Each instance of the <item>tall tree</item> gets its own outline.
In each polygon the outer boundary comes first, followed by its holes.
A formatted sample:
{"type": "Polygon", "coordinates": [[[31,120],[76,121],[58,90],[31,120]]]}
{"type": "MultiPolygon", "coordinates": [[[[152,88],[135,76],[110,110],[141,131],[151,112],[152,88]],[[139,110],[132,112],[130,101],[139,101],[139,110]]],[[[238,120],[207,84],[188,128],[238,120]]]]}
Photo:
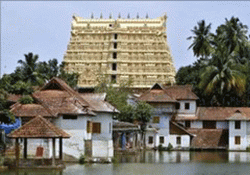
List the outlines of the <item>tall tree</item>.
{"type": "Polygon", "coordinates": [[[193,30],[191,30],[194,35],[187,38],[189,40],[193,39],[193,43],[190,45],[188,49],[190,49],[192,48],[194,55],[194,56],[199,57],[201,56],[202,57],[206,58],[211,54],[212,50],[211,39],[211,35],[210,31],[211,27],[211,22],[210,24],[206,26],[205,20],[201,20],[203,21],[198,22],[198,26],[195,26],[193,30]]]}
{"type": "Polygon", "coordinates": [[[33,53],[27,53],[29,54],[24,54],[25,58],[25,60],[19,60],[18,63],[20,63],[22,66],[24,70],[24,77],[25,75],[24,81],[27,82],[31,83],[33,85],[40,85],[44,82],[43,81],[39,76],[39,74],[36,69],[37,67],[38,55],[33,55],[33,53]]]}
{"type": "Polygon", "coordinates": [[[226,22],[220,26],[218,27],[217,32],[219,35],[216,36],[219,38],[221,44],[225,45],[225,46],[230,54],[234,51],[238,51],[239,52],[243,50],[241,49],[244,49],[248,38],[247,35],[247,31],[248,27],[245,25],[243,25],[237,17],[231,17],[231,19],[229,21],[226,17],[226,22]]]}
{"type": "Polygon", "coordinates": [[[204,89],[204,93],[208,94],[209,95],[213,94],[214,97],[218,103],[218,104],[222,105],[226,105],[225,102],[225,98],[228,93],[232,92],[237,95],[240,96],[245,92],[246,82],[246,77],[241,71],[239,67],[244,67],[244,65],[238,64],[237,64],[235,60],[229,53],[225,46],[221,44],[222,45],[218,45],[216,52],[210,62],[209,66],[206,67],[204,72],[201,75],[201,80],[199,84],[200,89],[204,89]]]}

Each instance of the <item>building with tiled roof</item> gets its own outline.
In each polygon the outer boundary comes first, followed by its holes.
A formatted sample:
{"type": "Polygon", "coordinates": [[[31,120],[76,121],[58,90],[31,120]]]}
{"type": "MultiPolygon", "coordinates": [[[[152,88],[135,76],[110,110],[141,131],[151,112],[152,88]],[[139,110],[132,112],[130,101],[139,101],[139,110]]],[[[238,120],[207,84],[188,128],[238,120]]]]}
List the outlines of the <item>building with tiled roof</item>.
{"type": "Polygon", "coordinates": [[[143,93],[138,99],[139,100],[145,101],[154,107],[154,112],[151,120],[148,124],[146,136],[146,147],[156,147],[161,145],[166,147],[170,142],[175,148],[181,148],[208,149],[219,149],[240,150],[246,150],[247,147],[250,147],[250,107],[197,107],[196,101],[198,98],[192,91],[192,86],[188,85],[180,86],[176,85],[172,86],[162,86],[159,84],[155,84],[151,89],[143,93]],[[179,131],[174,133],[170,130],[174,123],[180,126],[179,131]],[[174,122],[170,125],[168,122],[174,122]]]}
{"type": "Polygon", "coordinates": [[[187,131],[186,131],[184,127],[180,126],[175,122],[174,123],[174,118],[183,116],[191,118],[191,117],[195,117],[196,107],[196,101],[198,98],[192,91],[192,86],[167,86],[165,87],[160,84],[156,83],[147,91],[142,94],[138,99],[140,101],[144,101],[150,104],[153,108],[153,115],[151,120],[148,124],[146,134],[146,147],[152,148],[161,145],[164,147],[168,147],[169,143],[175,148],[190,148],[190,141],[193,135],[187,131]]]}
{"type": "MultiPolygon", "coordinates": [[[[31,119],[39,115],[48,119],[58,127],[62,129],[71,135],[71,138],[65,141],[63,145],[63,153],[73,156],[78,159],[81,154],[85,154],[87,151],[89,157],[102,157],[111,158],[113,154],[112,127],[112,116],[120,112],[107,102],[104,99],[102,94],[97,94],[93,95],[87,94],[83,95],[75,91],[62,80],[58,78],[53,78],[48,82],[42,88],[31,95],[35,102],[31,104],[22,104],[18,102],[12,106],[11,111],[21,120],[23,124],[27,122],[31,119]]],[[[42,145],[50,144],[47,140],[41,140],[42,145]]],[[[34,143],[35,147],[38,143],[34,143]]]]}

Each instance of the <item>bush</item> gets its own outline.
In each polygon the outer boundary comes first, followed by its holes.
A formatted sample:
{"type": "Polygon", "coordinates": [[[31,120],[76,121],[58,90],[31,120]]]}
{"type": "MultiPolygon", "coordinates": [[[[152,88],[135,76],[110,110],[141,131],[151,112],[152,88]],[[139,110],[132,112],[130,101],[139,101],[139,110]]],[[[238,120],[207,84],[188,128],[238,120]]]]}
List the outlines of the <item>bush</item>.
{"type": "Polygon", "coordinates": [[[169,142],[167,149],[169,151],[171,151],[173,149],[173,145],[170,143],[169,142]]]}
{"type": "Polygon", "coordinates": [[[19,101],[22,105],[23,104],[31,104],[35,101],[34,100],[31,96],[27,95],[23,96],[19,99],[19,101]]]}
{"type": "Polygon", "coordinates": [[[79,162],[80,164],[84,164],[85,162],[85,156],[81,154],[80,159],[79,157],[79,162]]]}

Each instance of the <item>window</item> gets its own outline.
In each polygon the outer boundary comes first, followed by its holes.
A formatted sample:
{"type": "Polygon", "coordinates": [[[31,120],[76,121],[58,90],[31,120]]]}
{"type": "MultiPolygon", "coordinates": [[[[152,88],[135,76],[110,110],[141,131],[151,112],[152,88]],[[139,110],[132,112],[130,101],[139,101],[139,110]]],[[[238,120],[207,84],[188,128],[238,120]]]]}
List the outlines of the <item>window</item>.
{"type": "Polygon", "coordinates": [[[203,121],[203,128],[206,129],[216,129],[216,121],[203,121]]]}
{"type": "Polygon", "coordinates": [[[117,49],[117,43],[115,41],[114,45],[114,49],[117,49]]]}
{"type": "Polygon", "coordinates": [[[148,144],[153,144],[153,136],[149,136],[148,139],[148,144]]]}
{"type": "Polygon", "coordinates": [[[160,117],[156,116],[154,117],[153,118],[153,123],[160,123],[160,117]]]}
{"type": "Polygon", "coordinates": [[[92,133],[101,133],[101,123],[95,122],[93,122],[92,125],[92,133]]]}
{"type": "Polygon", "coordinates": [[[190,121],[185,121],[185,126],[186,128],[190,128],[190,124],[191,126],[190,121]]]}
{"type": "Polygon", "coordinates": [[[190,104],[189,103],[185,103],[185,108],[186,110],[190,109],[190,104]]]}
{"type": "Polygon", "coordinates": [[[114,38],[116,41],[117,37],[117,34],[114,34],[114,38]]]}
{"type": "Polygon", "coordinates": [[[87,133],[92,133],[92,122],[91,121],[87,121],[87,133]]]}
{"type": "Polygon", "coordinates": [[[112,130],[111,123],[109,123],[109,132],[110,134],[112,130]]]}
{"type": "Polygon", "coordinates": [[[164,136],[160,136],[159,140],[160,138],[160,144],[164,144],[164,136]]]}
{"type": "Polygon", "coordinates": [[[176,108],[177,110],[180,109],[180,103],[176,103],[176,108]]]}
{"type": "Polygon", "coordinates": [[[111,81],[112,83],[116,83],[116,75],[111,75],[111,81]]]}
{"type": "Polygon", "coordinates": [[[179,145],[181,144],[181,137],[179,136],[177,137],[176,138],[176,144],[179,145]]]}
{"type": "Polygon", "coordinates": [[[77,120],[77,115],[63,115],[63,119],[68,120],[77,120]]]}
{"type": "Polygon", "coordinates": [[[117,70],[117,65],[118,64],[114,63],[112,65],[112,70],[115,71],[117,70]]]}
{"type": "Polygon", "coordinates": [[[241,129],[241,121],[235,121],[235,129],[241,129]]]}
{"type": "Polygon", "coordinates": [[[116,59],[117,57],[117,53],[115,51],[113,54],[113,59],[116,59]]]}
{"type": "Polygon", "coordinates": [[[241,143],[241,137],[239,136],[235,136],[235,145],[240,145],[241,143]]]}

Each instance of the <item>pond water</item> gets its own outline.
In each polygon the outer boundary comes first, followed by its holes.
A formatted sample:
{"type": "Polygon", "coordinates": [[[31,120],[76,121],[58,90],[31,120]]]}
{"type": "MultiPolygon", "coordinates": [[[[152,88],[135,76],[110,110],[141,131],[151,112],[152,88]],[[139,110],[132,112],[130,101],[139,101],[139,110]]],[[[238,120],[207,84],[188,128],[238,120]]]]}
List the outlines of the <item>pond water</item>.
{"type": "Polygon", "coordinates": [[[114,175],[118,174],[127,175],[138,175],[142,174],[145,175],[149,174],[156,175],[164,174],[175,175],[246,175],[250,174],[250,152],[196,152],[180,151],[166,152],[150,151],[146,151],[136,155],[117,155],[115,159],[116,159],[116,163],[110,164],[86,164],[82,165],[76,164],[66,164],[66,168],[62,171],[54,170],[23,170],[15,171],[9,170],[0,174],[9,175],[69,175],[103,175],[114,175]]]}

